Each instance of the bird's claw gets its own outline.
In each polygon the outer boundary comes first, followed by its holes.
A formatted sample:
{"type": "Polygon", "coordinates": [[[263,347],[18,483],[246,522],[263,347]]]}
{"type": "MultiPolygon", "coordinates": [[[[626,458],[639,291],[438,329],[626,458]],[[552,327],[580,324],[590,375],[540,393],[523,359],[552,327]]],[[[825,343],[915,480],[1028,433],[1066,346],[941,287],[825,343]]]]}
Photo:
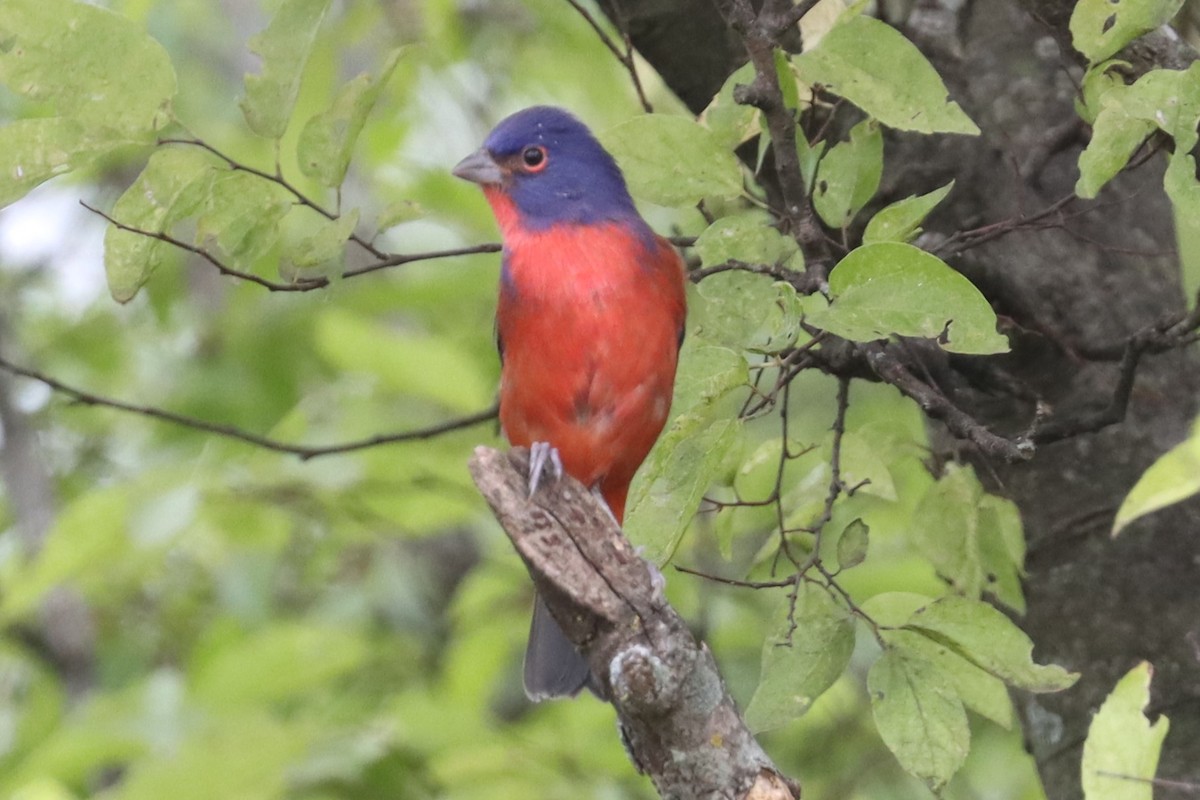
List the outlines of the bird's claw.
{"type": "Polygon", "coordinates": [[[530,455],[528,481],[529,485],[529,497],[532,498],[540,484],[542,476],[548,466],[550,467],[551,481],[560,480],[563,474],[563,468],[560,456],[557,450],[548,442],[533,442],[530,447],[530,455]]]}
{"type": "Polygon", "coordinates": [[[603,495],[598,484],[592,486],[591,491],[594,497],[600,501],[602,507],[606,512],[612,522],[619,528],[621,527],[620,523],[616,518],[603,495]]]}

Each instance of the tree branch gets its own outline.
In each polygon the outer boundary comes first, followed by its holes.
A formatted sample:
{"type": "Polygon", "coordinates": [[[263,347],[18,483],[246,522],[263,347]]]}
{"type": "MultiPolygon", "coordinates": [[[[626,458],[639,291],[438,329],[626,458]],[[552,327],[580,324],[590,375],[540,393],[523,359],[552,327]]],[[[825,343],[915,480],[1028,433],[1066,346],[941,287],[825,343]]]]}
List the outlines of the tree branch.
{"type": "Polygon", "coordinates": [[[871,368],[883,381],[892,385],[916,402],[927,415],[944,423],[956,437],[975,443],[984,454],[1011,462],[1025,461],[1032,457],[1034,450],[1033,444],[1026,440],[1015,442],[992,432],[970,415],[958,408],[936,387],[922,381],[912,374],[906,366],[879,342],[856,345],[856,350],[863,355],[871,368]]]}
{"type": "MultiPolygon", "coordinates": [[[[756,77],[752,84],[736,86],[734,96],[736,102],[758,108],[766,119],[778,182],[785,203],[784,214],[788,230],[797,240],[812,264],[823,264],[827,255],[824,236],[816,219],[803,178],[796,146],[797,126],[792,112],[785,104],[776,65],[777,38],[781,32],[778,20],[759,18],[749,0],[724,0],[718,7],[732,29],[740,35],[755,69],[756,77]]],[[[820,274],[813,283],[819,283],[824,276],[820,274]]]]}
{"type": "Polygon", "coordinates": [[[568,638],[588,657],[596,683],[616,709],[623,738],[636,768],[649,775],[663,798],[753,798],[757,800],[789,800],[799,797],[799,788],[780,773],[746,727],[717,670],[711,651],[693,638],[684,620],[671,608],[646,563],[638,557],[600,500],[578,482],[568,476],[540,489],[534,499],[527,494],[528,451],[520,447],[507,454],[480,446],[469,464],[472,477],[529,570],[537,589],[568,638]]]}
{"type": "Polygon", "coordinates": [[[190,417],[156,407],[135,404],[101,396],[67,385],[56,379],[35,370],[20,366],[0,357],[0,370],[40,382],[57,392],[85,405],[110,408],[239,441],[267,450],[296,456],[303,460],[329,455],[346,453],[387,444],[429,439],[442,434],[471,427],[495,418],[498,410],[495,406],[465,417],[454,419],[429,427],[389,434],[382,434],[358,440],[329,445],[309,446],[288,443],[266,437],[232,426],[190,417]]]}
{"type": "MultiPolygon", "coordinates": [[[[123,222],[81,200],[82,207],[103,218],[117,229],[163,242],[200,257],[214,266],[221,274],[259,285],[273,292],[306,292],[330,286],[330,279],[325,277],[302,278],[293,283],[285,283],[274,281],[231,267],[209,250],[187,242],[164,232],[158,232],[141,228],[123,222]]],[[[499,243],[485,243],[466,247],[407,254],[389,254],[379,251],[379,260],[367,265],[345,270],[340,277],[344,279],[364,275],[383,269],[419,261],[468,255],[500,252],[502,248],[499,243]]]]}

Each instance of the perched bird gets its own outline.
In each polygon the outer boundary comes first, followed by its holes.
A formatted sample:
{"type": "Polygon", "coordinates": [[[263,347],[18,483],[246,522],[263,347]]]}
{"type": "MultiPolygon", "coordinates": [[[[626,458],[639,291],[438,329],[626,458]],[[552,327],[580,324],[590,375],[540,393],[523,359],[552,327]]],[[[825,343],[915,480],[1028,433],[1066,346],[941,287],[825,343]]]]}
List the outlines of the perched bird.
{"type": "MultiPolygon", "coordinates": [[[[548,461],[601,494],[618,523],[622,520],[631,479],[659,435],[667,418],[685,321],[684,269],[680,256],[666,240],[656,235],[637,212],[617,163],[578,119],[558,107],[528,107],[498,123],[481,148],[461,161],[452,171],[457,177],[480,184],[500,227],[504,246],[495,332],[502,366],[499,397],[501,426],[511,445],[531,447],[531,490],[548,461]]],[[[538,597],[524,663],[525,691],[532,700],[574,695],[589,682],[590,670],[538,597]]]]}

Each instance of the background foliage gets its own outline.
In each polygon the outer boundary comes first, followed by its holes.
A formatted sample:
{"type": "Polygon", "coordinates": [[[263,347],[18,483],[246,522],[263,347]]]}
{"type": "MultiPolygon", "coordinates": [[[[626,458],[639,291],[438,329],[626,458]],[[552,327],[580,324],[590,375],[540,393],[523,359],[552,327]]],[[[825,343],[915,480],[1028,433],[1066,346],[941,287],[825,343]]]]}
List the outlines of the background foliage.
{"type": "MultiPolygon", "coordinates": [[[[831,302],[775,278],[806,268],[798,245],[769,225],[768,201],[732,152],[764,129],[759,113],[733,100],[753,72],[736,72],[697,124],[643,64],[638,71],[654,114],[646,114],[626,71],[575,8],[550,0],[477,4],[274,3],[125,0],[103,10],[67,1],[13,1],[0,8],[0,203],[25,198],[0,215],[2,356],[91,393],[71,398],[6,374],[0,384],[5,483],[0,540],[0,795],[40,800],[90,796],[284,798],[653,796],[625,759],[607,707],[589,700],[529,707],[520,692],[519,663],[531,599],[529,582],[471,486],[464,464],[474,444],[497,442],[494,423],[343,453],[306,450],[435,425],[489,408],[498,371],[490,333],[498,257],[485,253],[393,263],[392,255],[475,247],[496,237],[483,197],[447,172],[506,113],[537,102],[568,106],[586,120],[620,159],[643,210],[658,230],[688,239],[697,277],[672,422],[631,494],[630,534],[652,558],[737,581],[804,575],[775,589],[719,585],[697,575],[669,572],[669,596],[712,646],[730,685],[780,767],[802,779],[808,797],[977,797],[1039,798],[1005,685],[1046,692],[1070,685],[1071,675],[1030,661],[1030,641],[984,598],[1020,614],[1024,536],[1013,504],[984,492],[970,467],[936,463],[919,407],[891,387],[790,371],[821,331],[864,342],[894,334],[933,339],[948,353],[989,354],[1008,349],[987,299],[936,255],[909,244],[952,184],[863,213],[881,185],[885,130],[977,134],[924,55],[889,25],[828,0],[805,18],[806,53],[777,62],[785,99],[796,109],[822,102],[816,84],[864,112],[843,137],[800,144],[797,156],[827,228],[863,239],[828,276],[831,302]],[[150,419],[152,407],[219,425],[202,432],[150,419]],[[289,454],[223,435],[231,430],[300,446],[289,454]],[[85,407],[97,396],[121,398],[139,414],[85,407]],[[731,259],[770,269],[728,269],[731,259]]],[[[1090,69],[1080,109],[1098,131],[1081,164],[1080,195],[1094,194],[1156,129],[1180,140],[1165,183],[1183,218],[1194,218],[1195,69],[1123,84],[1104,59],[1180,5],[1149,3],[1113,28],[1079,13],[1090,69]],[[1179,110],[1165,122],[1152,112],[1166,98],[1179,110]]],[[[1131,497],[1117,525],[1195,492],[1194,441],[1172,451],[1131,497]]],[[[1113,713],[1139,714],[1138,674],[1130,673],[1113,713]]]]}

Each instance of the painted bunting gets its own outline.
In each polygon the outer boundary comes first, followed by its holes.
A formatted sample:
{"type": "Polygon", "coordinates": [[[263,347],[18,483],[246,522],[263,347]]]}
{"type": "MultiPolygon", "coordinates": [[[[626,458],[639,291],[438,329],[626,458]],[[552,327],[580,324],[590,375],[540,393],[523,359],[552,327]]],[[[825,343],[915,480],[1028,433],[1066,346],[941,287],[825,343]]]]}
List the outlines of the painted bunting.
{"type": "MultiPolygon", "coordinates": [[[[511,445],[531,447],[531,492],[548,464],[598,491],[620,524],[632,478],[660,433],[667,418],[685,321],[685,281],[682,260],[669,242],[655,234],[636,210],[618,165],[583,123],[562,109],[541,106],[525,109],[503,120],[490,132],[482,148],[462,160],[452,171],[456,176],[480,184],[501,230],[504,245],[495,333],[501,360],[500,422],[511,445]]],[[[525,691],[532,700],[575,695],[589,682],[590,669],[538,598],[524,662],[525,691]]]]}

